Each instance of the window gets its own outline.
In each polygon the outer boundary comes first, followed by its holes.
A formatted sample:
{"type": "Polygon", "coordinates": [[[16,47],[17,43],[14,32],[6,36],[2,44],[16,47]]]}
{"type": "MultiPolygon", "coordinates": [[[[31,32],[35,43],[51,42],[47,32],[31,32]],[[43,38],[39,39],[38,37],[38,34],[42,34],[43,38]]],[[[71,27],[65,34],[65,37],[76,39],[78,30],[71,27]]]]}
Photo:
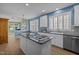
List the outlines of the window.
{"type": "Polygon", "coordinates": [[[50,16],[49,19],[49,29],[51,32],[54,28],[53,22],[54,22],[53,16],[50,16]]]}
{"type": "Polygon", "coordinates": [[[67,31],[71,30],[71,22],[70,15],[68,14],[66,14],[63,16],[64,20],[64,30],[67,31]]]}
{"type": "Polygon", "coordinates": [[[31,21],[30,22],[30,31],[35,32],[39,31],[38,30],[38,19],[36,19],[31,21]]]}
{"type": "Polygon", "coordinates": [[[47,27],[47,15],[40,17],[40,27],[47,27]]]}
{"type": "Polygon", "coordinates": [[[57,16],[55,16],[54,19],[54,30],[57,30],[58,29],[57,22],[57,16]]]}
{"type": "Polygon", "coordinates": [[[52,30],[57,31],[55,30],[60,31],[71,31],[71,13],[69,12],[65,12],[67,13],[58,14],[54,16],[49,16],[49,30],[51,30],[54,31],[52,30]]]}
{"type": "Polygon", "coordinates": [[[64,16],[60,15],[58,17],[58,30],[61,30],[59,31],[63,30],[63,17],[64,16]]]}

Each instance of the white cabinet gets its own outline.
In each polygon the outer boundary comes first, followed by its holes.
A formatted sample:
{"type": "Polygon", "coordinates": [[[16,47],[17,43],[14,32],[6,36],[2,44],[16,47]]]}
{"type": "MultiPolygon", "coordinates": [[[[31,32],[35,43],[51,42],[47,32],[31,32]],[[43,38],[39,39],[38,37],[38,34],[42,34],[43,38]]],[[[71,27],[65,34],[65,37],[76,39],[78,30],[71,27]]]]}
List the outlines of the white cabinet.
{"type": "Polygon", "coordinates": [[[19,36],[20,40],[20,47],[25,54],[27,54],[27,53],[26,50],[27,52],[26,47],[26,38],[21,36],[19,36]]]}
{"type": "Polygon", "coordinates": [[[63,35],[56,34],[52,34],[53,39],[52,40],[52,45],[55,45],[59,47],[63,48],[63,35]]]}
{"type": "Polygon", "coordinates": [[[40,27],[47,27],[47,15],[40,17],[40,27]]]}
{"type": "Polygon", "coordinates": [[[78,5],[74,7],[74,26],[79,26],[79,5],[78,5]]]}
{"type": "Polygon", "coordinates": [[[46,35],[51,38],[52,38],[51,43],[53,45],[63,48],[63,35],[60,33],[61,34],[57,33],[39,33],[42,35],[46,35]]]}

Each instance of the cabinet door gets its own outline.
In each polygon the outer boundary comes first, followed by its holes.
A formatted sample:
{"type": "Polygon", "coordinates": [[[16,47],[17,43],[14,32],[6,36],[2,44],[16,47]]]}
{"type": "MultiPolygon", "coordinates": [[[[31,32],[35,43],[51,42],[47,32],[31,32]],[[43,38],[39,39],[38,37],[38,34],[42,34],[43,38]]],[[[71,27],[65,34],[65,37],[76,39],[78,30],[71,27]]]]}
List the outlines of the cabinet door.
{"type": "Polygon", "coordinates": [[[26,54],[26,38],[25,38],[21,36],[19,36],[20,38],[20,47],[25,54],[26,54]]]}
{"type": "Polygon", "coordinates": [[[76,38],[72,38],[72,51],[79,53],[79,37],[78,39],[76,38]]]}
{"type": "Polygon", "coordinates": [[[75,26],[79,26],[79,5],[78,5],[74,7],[74,24],[75,26]]]}
{"type": "Polygon", "coordinates": [[[56,37],[57,46],[63,48],[63,35],[56,35],[57,39],[56,37]]]}
{"type": "Polygon", "coordinates": [[[64,36],[63,42],[63,46],[65,49],[72,50],[72,37],[70,36],[64,36]]]}
{"type": "Polygon", "coordinates": [[[56,45],[55,40],[56,39],[54,34],[52,34],[51,37],[53,38],[52,41],[52,45],[56,45]]]}

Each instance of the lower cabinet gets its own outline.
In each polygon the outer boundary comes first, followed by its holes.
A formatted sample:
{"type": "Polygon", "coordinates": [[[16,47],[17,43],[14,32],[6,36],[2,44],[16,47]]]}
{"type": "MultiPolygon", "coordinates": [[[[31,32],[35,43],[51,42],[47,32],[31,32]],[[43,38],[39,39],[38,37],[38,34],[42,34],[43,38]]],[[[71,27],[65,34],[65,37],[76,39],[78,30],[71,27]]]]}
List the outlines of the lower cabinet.
{"type": "Polygon", "coordinates": [[[79,37],[67,35],[64,35],[63,43],[63,47],[66,49],[70,50],[74,52],[79,53],[79,37]]]}
{"type": "Polygon", "coordinates": [[[19,36],[20,40],[20,47],[25,54],[26,54],[26,38],[25,38],[21,36],[19,36]]]}
{"type": "Polygon", "coordinates": [[[63,48],[63,35],[57,34],[52,34],[52,39],[53,37],[52,41],[52,45],[53,45],[63,48]]]}
{"type": "Polygon", "coordinates": [[[79,53],[79,38],[77,37],[73,37],[72,40],[72,51],[79,53]]]}

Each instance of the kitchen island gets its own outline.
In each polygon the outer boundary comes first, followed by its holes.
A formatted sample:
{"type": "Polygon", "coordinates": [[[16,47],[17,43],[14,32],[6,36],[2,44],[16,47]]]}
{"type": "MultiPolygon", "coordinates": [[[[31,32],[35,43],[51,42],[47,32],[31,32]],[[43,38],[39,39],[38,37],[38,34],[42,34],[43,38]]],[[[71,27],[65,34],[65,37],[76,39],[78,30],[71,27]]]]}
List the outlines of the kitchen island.
{"type": "Polygon", "coordinates": [[[22,33],[19,35],[20,41],[20,47],[25,54],[30,55],[50,55],[51,53],[51,38],[48,37],[48,36],[37,34],[32,33],[27,37],[26,33],[22,33]]]}

